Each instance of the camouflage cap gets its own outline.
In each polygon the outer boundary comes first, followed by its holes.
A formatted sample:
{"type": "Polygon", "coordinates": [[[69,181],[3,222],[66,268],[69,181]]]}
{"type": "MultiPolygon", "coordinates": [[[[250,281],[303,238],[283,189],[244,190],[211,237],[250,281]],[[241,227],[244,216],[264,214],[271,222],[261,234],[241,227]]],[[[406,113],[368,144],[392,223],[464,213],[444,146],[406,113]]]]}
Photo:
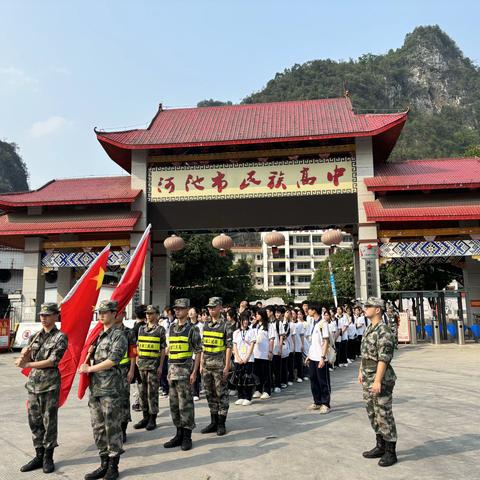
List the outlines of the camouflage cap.
{"type": "Polygon", "coordinates": [[[46,315],[59,314],[60,312],[59,308],[57,303],[43,303],[40,310],[39,315],[46,315]]]}
{"type": "Polygon", "coordinates": [[[220,305],[221,306],[223,305],[223,301],[221,297],[210,297],[208,302],[207,307],[215,307],[220,305]]]}
{"type": "Polygon", "coordinates": [[[97,312],[102,313],[103,313],[111,311],[117,311],[118,309],[118,302],[111,300],[102,300],[98,306],[97,308],[97,312]]]}
{"type": "Polygon", "coordinates": [[[364,303],[365,308],[367,306],[379,307],[383,309],[385,308],[385,302],[381,298],[373,297],[369,297],[364,303]]]}
{"type": "Polygon", "coordinates": [[[181,298],[174,301],[173,308],[189,308],[190,306],[190,299],[186,298],[181,298]]]}
{"type": "Polygon", "coordinates": [[[159,309],[156,306],[152,305],[148,305],[146,308],[145,313],[148,314],[152,314],[159,313],[159,309]]]}

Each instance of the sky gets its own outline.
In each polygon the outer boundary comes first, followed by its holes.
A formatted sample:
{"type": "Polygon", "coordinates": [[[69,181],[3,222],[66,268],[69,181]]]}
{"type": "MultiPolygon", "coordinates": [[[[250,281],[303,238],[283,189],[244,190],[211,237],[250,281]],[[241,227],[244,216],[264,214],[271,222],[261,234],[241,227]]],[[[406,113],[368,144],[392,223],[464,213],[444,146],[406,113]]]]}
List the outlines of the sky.
{"type": "Polygon", "coordinates": [[[57,1],[49,0],[0,0],[0,140],[16,143],[30,173],[29,184],[34,189],[55,178],[126,174],[106,154],[96,139],[93,128],[115,129],[144,128],[155,114],[159,103],[169,108],[195,106],[198,101],[209,98],[239,102],[250,93],[260,90],[275,74],[297,63],[318,59],[346,60],[367,53],[379,54],[401,47],[405,36],[417,26],[438,24],[476,64],[480,64],[480,32],[478,25],[480,1],[408,0],[399,1],[321,0],[216,0],[134,0],[57,1]]]}

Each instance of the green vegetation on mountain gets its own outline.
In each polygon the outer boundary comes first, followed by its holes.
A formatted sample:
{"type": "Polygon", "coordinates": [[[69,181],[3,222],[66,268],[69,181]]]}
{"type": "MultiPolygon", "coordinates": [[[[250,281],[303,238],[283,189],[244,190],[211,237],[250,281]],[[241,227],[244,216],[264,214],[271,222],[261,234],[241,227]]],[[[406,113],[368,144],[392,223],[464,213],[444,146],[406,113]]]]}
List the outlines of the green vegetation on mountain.
{"type": "Polygon", "coordinates": [[[4,141],[0,141],[0,193],[20,191],[24,191],[28,190],[28,174],[26,166],[22,159],[18,153],[18,146],[14,143],[8,143],[4,141]]]}
{"type": "Polygon", "coordinates": [[[324,60],[315,60],[295,65],[276,75],[263,89],[244,99],[243,103],[255,103],[336,97],[342,96],[347,88],[351,97],[354,110],[359,113],[410,109],[409,119],[391,156],[392,160],[412,158],[433,158],[451,156],[462,156],[480,143],[480,69],[464,56],[453,40],[437,26],[422,26],[408,34],[402,47],[382,55],[366,54],[355,60],[344,61],[324,60]]]}

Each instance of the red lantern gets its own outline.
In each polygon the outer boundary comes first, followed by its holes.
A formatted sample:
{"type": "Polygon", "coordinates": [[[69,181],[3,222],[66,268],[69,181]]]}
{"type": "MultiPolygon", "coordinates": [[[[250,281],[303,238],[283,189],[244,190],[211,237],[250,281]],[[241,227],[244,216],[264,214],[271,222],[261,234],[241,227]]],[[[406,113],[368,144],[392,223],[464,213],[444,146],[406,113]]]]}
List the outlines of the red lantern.
{"type": "Polygon", "coordinates": [[[233,241],[231,237],[222,233],[214,238],[212,241],[212,246],[217,249],[220,250],[220,256],[226,256],[226,251],[231,249],[233,245],[233,241]]]}
{"type": "Polygon", "coordinates": [[[173,252],[182,250],[185,246],[185,241],[180,237],[174,234],[170,235],[172,236],[166,238],[163,243],[165,248],[168,252],[173,252]]]}
{"type": "Polygon", "coordinates": [[[343,240],[343,235],[341,231],[339,230],[329,230],[322,234],[321,240],[325,245],[330,246],[336,245],[340,244],[343,240]]]}
{"type": "Polygon", "coordinates": [[[284,235],[276,231],[273,231],[265,235],[264,240],[264,241],[266,245],[271,247],[272,249],[272,253],[274,256],[278,254],[279,250],[278,247],[281,246],[285,245],[285,239],[284,235]]]}

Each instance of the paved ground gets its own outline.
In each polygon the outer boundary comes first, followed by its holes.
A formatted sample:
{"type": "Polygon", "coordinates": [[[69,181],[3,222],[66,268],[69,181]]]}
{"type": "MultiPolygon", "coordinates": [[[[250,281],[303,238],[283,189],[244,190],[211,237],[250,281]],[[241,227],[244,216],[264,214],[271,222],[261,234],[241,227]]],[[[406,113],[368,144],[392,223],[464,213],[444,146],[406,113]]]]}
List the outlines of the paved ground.
{"type": "MultiPolygon", "coordinates": [[[[398,452],[399,464],[387,469],[378,468],[375,461],[361,458],[361,451],[372,446],[374,437],[362,404],[361,390],[356,383],[357,367],[336,370],[333,376],[332,412],[325,416],[305,411],[311,400],[308,383],[295,385],[266,403],[258,401],[250,407],[231,406],[228,422],[229,432],[224,438],[193,432],[194,449],[189,452],[166,450],[161,446],[173,433],[165,401],[161,399],[161,412],[158,429],[152,432],[131,432],[121,462],[121,478],[154,479],[167,475],[184,480],[259,479],[372,479],[382,474],[382,479],[465,479],[478,478],[478,462],[480,446],[479,414],[480,398],[480,345],[471,344],[464,347],[453,345],[424,345],[401,347],[394,363],[398,378],[394,401],[394,409],[399,435],[398,452]]],[[[26,416],[23,378],[13,364],[15,354],[1,354],[0,359],[0,388],[1,394],[0,429],[0,479],[46,478],[42,471],[23,474],[17,470],[31,455],[32,449],[26,416]]],[[[56,451],[57,471],[47,478],[80,479],[97,465],[97,454],[92,440],[87,402],[72,397],[60,412],[60,446],[56,451]]],[[[203,398],[197,405],[197,423],[200,428],[208,421],[206,402],[203,398]]]]}

